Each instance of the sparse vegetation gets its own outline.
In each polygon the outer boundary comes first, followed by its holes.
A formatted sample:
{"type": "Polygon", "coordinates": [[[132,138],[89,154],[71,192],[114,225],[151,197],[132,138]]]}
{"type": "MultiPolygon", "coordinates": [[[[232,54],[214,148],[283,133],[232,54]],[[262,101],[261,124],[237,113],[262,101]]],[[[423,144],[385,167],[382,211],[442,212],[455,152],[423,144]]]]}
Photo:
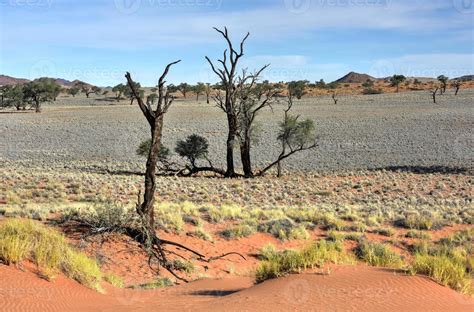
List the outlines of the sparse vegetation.
{"type": "Polygon", "coordinates": [[[376,266],[392,268],[399,268],[403,266],[403,262],[400,256],[389,248],[387,245],[378,243],[371,242],[365,241],[359,242],[359,245],[356,250],[356,255],[362,260],[372,266],[376,266]]]}
{"type": "Polygon", "coordinates": [[[337,263],[335,264],[350,263],[353,261],[351,257],[345,253],[341,244],[336,242],[329,242],[321,240],[299,251],[287,250],[280,252],[271,249],[271,247],[266,247],[261,254],[263,260],[257,269],[256,274],[256,278],[257,282],[262,282],[266,280],[283,276],[290,273],[297,273],[312,268],[319,267],[327,263],[337,263]]]}
{"type": "Polygon", "coordinates": [[[60,272],[86,286],[96,290],[101,291],[100,281],[102,281],[103,275],[96,261],[77,251],[70,247],[63,236],[59,233],[40,224],[33,221],[27,221],[16,219],[12,219],[6,221],[0,225],[0,260],[8,264],[12,264],[21,265],[22,261],[29,260],[36,264],[41,273],[52,279],[55,274],[60,272]]]}

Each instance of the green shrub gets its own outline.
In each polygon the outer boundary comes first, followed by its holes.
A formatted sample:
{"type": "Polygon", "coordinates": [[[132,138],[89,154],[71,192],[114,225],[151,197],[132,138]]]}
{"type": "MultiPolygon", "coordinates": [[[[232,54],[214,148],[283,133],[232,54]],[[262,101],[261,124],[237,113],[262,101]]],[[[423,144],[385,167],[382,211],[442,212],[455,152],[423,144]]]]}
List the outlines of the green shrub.
{"type": "Polygon", "coordinates": [[[431,239],[431,235],[427,233],[421,231],[413,230],[409,230],[405,235],[405,237],[409,238],[413,238],[425,240],[429,240],[431,239]]]}
{"type": "Polygon", "coordinates": [[[415,254],[411,268],[411,272],[414,274],[423,274],[429,276],[439,283],[466,294],[472,292],[471,285],[471,280],[472,276],[469,275],[466,270],[466,263],[461,259],[453,256],[441,255],[415,254]]]}
{"type": "Polygon", "coordinates": [[[407,214],[404,218],[399,220],[395,222],[395,225],[398,226],[410,229],[423,230],[429,230],[442,228],[443,224],[436,216],[430,215],[424,215],[418,214],[412,213],[414,214],[407,214]]]}
{"type": "Polygon", "coordinates": [[[172,281],[168,278],[158,278],[157,280],[150,283],[143,284],[130,286],[129,288],[134,289],[142,289],[147,290],[163,288],[169,287],[174,285],[173,281],[172,281]]]}
{"type": "Polygon", "coordinates": [[[25,260],[29,260],[36,263],[40,272],[50,278],[56,273],[60,272],[86,286],[101,291],[100,283],[103,277],[98,264],[96,260],[89,258],[85,254],[77,252],[68,245],[64,236],[54,230],[47,228],[41,224],[28,220],[10,219],[0,225],[0,260],[8,264],[18,264],[25,260]]]}
{"type": "Polygon", "coordinates": [[[288,239],[291,240],[306,240],[310,238],[310,234],[309,233],[303,225],[299,225],[298,227],[292,228],[288,234],[288,239]]]}
{"type": "Polygon", "coordinates": [[[362,260],[372,266],[376,266],[392,268],[398,268],[402,267],[403,263],[401,258],[398,254],[394,252],[387,246],[383,244],[364,241],[359,243],[359,245],[356,250],[356,255],[362,260]]]}
{"type": "Polygon", "coordinates": [[[366,231],[367,230],[367,226],[365,224],[358,222],[356,222],[350,225],[344,226],[344,231],[353,232],[358,232],[362,233],[366,231]]]}
{"type": "Polygon", "coordinates": [[[124,282],[122,278],[116,275],[111,272],[108,272],[104,274],[104,280],[113,286],[117,288],[123,288],[124,286],[124,282]]]}
{"type": "Polygon", "coordinates": [[[242,216],[242,208],[238,206],[234,205],[222,205],[221,207],[217,207],[213,206],[209,208],[207,212],[208,212],[210,221],[214,223],[218,223],[224,221],[231,221],[240,220],[242,216]]]}
{"type": "Polygon", "coordinates": [[[344,239],[352,241],[360,242],[359,241],[364,238],[364,235],[360,233],[348,233],[344,235],[344,239]]]}
{"type": "Polygon", "coordinates": [[[269,247],[262,253],[262,257],[264,260],[259,265],[256,271],[256,282],[262,282],[268,279],[276,278],[291,273],[296,273],[328,263],[348,263],[352,262],[352,258],[345,253],[342,244],[334,242],[329,242],[322,240],[307,247],[300,251],[288,250],[278,252],[269,247]]]}
{"type": "Polygon", "coordinates": [[[282,240],[289,239],[292,232],[297,226],[292,220],[288,218],[281,219],[271,220],[259,225],[258,226],[258,231],[271,234],[275,237],[282,240]]]}
{"type": "Polygon", "coordinates": [[[212,242],[213,240],[213,239],[212,235],[205,230],[202,226],[198,226],[195,230],[190,233],[193,236],[195,236],[206,241],[212,242]]]}
{"type": "Polygon", "coordinates": [[[373,230],[373,233],[384,236],[391,237],[395,235],[395,231],[393,229],[389,228],[377,228],[373,230]]]}
{"type": "Polygon", "coordinates": [[[190,261],[179,259],[173,261],[172,265],[174,269],[175,270],[187,273],[188,274],[189,274],[193,273],[196,269],[195,264],[190,261]]]}
{"type": "Polygon", "coordinates": [[[221,232],[221,234],[224,238],[229,239],[235,239],[249,236],[256,232],[255,228],[251,226],[246,224],[241,224],[243,225],[238,225],[234,227],[225,230],[221,232]]]}

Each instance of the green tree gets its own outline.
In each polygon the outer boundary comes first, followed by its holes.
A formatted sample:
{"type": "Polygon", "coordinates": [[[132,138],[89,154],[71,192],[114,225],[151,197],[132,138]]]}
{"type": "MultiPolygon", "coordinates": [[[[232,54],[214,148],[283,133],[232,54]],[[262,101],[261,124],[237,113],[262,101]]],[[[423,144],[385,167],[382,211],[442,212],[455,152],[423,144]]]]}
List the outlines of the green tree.
{"type": "Polygon", "coordinates": [[[179,91],[181,92],[184,98],[186,98],[187,93],[191,91],[192,89],[192,87],[188,84],[184,82],[185,83],[182,83],[177,86],[178,90],[179,91]]]}
{"type": "Polygon", "coordinates": [[[78,87],[74,86],[69,89],[68,90],[68,94],[72,95],[74,97],[79,93],[80,89],[78,87]]]}
{"type": "Polygon", "coordinates": [[[320,79],[320,81],[316,83],[316,86],[321,89],[325,89],[326,88],[326,84],[324,80],[325,79],[320,79]]]}
{"type": "MultiPolygon", "coordinates": [[[[137,155],[144,157],[148,157],[148,156],[150,152],[152,141],[151,139],[147,139],[149,140],[142,141],[136,151],[137,155]]],[[[161,143],[157,156],[157,161],[160,162],[165,162],[169,159],[170,155],[170,151],[167,147],[162,144],[161,143]]]]}
{"type": "Polygon", "coordinates": [[[281,152],[276,160],[261,170],[259,175],[263,175],[274,166],[277,165],[277,170],[278,176],[281,176],[281,164],[283,160],[298,152],[308,150],[317,147],[314,122],[309,119],[300,120],[300,116],[289,114],[293,106],[293,95],[289,92],[288,99],[288,106],[284,113],[284,119],[280,124],[280,128],[277,137],[281,144],[281,152]]]}
{"type": "Polygon", "coordinates": [[[437,77],[437,80],[440,81],[441,85],[441,94],[445,93],[446,92],[447,84],[449,79],[448,77],[444,75],[441,75],[437,77]]]}
{"type": "Polygon", "coordinates": [[[125,92],[127,90],[127,86],[126,86],[123,84],[118,84],[112,88],[112,92],[116,93],[115,94],[115,97],[118,103],[118,100],[119,102],[122,96],[125,92]]]}
{"type": "Polygon", "coordinates": [[[14,107],[18,110],[23,109],[21,108],[25,109],[24,90],[23,86],[21,85],[15,85],[13,86],[3,86],[0,91],[1,93],[1,107],[5,108],[10,107],[14,107]]]}
{"type": "Polygon", "coordinates": [[[308,83],[309,82],[305,80],[302,80],[298,81],[292,81],[288,83],[288,90],[290,94],[298,99],[300,99],[306,94],[305,90],[308,83]]]}
{"type": "Polygon", "coordinates": [[[153,94],[148,95],[146,101],[147,101],[147,105],[151,105],[149,106],[155,105],[155,103],[156,103],[158,99],[158,95],[155,93],[151,93],[153,94]]]}
{"type": "Polygon", "coordinates": [[[202,83],[203,82],[199,82],[194,86],[192,88],[193,91],[196,95],[196,101],[199,101],[199,96],[206,92],[207,87],[206,84],[202,83]]]}
{"type": "Polygon", "coordinates": [[[61,87],[51,78],[41,78],[34,81],[30,82],[24,86],[24,96],[26,100],[32,104],[35,109],[37,113],[41,112],[41,105],[45,102],[49,102],[53,101],[58,91],[61,87]]]}
{"type": "Polygon", "coordinates": [[[189,136],[184,140],[178,141],[175,150],[176,153],[182,157],[188,159],[192,167],[196,167],[196,161],[202,158],[206,158],[208,153],[208,147],[209,145],[207,139],[198,135],[194,134],[189,136]]]}
{"type": "MultiPolygon", "coordinates": [[[[134,100],[136,99],[132,90],[132,89],[128,83],[124,90],[124,94],[129,100],[130,98],[130,105],[133,105],[134,100]]],[[[141,89],[141,87],[140,83],[136,82],[134,82],[134,84],[133,88],[137,91],[139,92],[139,95],[143,100],[144,96],[144,90],[141,89]]]]}
{"type": "Polygon", "coordinates": [[[391,86],[398,88],[396,90],[397,94],[399,91],[399,85],[406,80],[406,77],[403,75],[394,75],[390,78],[391,86]]]}

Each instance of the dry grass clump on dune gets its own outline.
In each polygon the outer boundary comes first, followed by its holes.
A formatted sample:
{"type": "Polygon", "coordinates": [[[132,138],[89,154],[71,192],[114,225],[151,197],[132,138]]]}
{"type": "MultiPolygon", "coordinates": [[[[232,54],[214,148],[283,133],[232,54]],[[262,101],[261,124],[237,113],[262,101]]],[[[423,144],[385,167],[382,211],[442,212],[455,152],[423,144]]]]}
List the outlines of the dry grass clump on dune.
{"type": "Polygon", "coordinates": [[[256,271],[256,281],[261,282],[268,279],[280,277],[290,273],[298,273],[308,269],[319,267],[327,263],[331,263],[340,264],[353,262],[353,258],[345,252],[343,246],[337,242],[329,242],[321,240],[299,251],[289,250],[278,252],[271,245],[264,248],[261,253],[262,261],[256,271]]]}
{"type": "Polygon", "coordinates": [[[472,289],[472,279],[474,276],[474,247],[472,243],[474,240],[474,229],[467,229],[469,230],[460,231],[446,238],[444,238],[434,244],[427,241],[422,241],[413,247],[414,253],[414,257],[410,271],[415,274],[417,273],[426,275],[443,285],[448,286],[462,293],[470,294],[474,294],[474,289],[472,289]]]}
{"type": "MultiPolygon", "coordinates": [[[[70,247],[66,241],[65,237],[58,232],[34,221],[15,219],[10,219],[0,225],[0,260],[8,264],[14,264],[19,265],[26,260],[31,261],[36,264],[42,275],[51,278],[58,273],[62,273],[68,277],[75,280],[88,287],[101,291],[101,282],[104,277],[97,262],[84,254],[77,251],[70,247]]],[[[111,274],[108,274],[108,280],[112,280],[111,274]]],[[[118,278],[114,278],[114,282],[118,284],[118,278]]]]}

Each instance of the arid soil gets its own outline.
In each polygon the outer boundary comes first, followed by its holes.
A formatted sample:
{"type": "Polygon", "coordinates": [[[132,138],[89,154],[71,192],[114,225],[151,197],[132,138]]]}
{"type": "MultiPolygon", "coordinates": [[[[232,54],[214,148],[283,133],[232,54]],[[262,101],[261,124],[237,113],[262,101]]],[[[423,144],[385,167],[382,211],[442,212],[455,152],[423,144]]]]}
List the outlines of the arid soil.
{"type": "MultiPolygon", "coordinates": [[[[369,267],[357,260],[352,266],[331,265],[255,285],[255,274],[262,248],[272,243],[277,250],[300,249],[317,240],[331,240],[331,234],[343,237],[343,249],[353,255],[359,237],[388,246],[409,263],[413,255],[410,248],[424,240],[436,242],[474,227],[472,129],[474,125],[472,90],[465,90],[456,97],[449,92],[439,98],[439,105],[432,104],[426,91],[370,96],[341,96],[337,107],[329,97],[306,98],[297,103],[295,112],[316,120],[320,146],[285,163],[286,175],[279,180],[272,175],[254,179],[224,179],[204,176],[192,178],[158,177],[156,210],[159,236],[191,246],[210,257],[233,251],[241,252],[245,260],[235,254],[206,265],[191,257],[196,266],[189,276],[194,282],[169,288],[150,290],[117,289],[107,284],[102,295],[60,275],[52,281],[43,280],[30,262],[17,267],[0,264],[0,311],[349,311],[473,311],[474,300],[422,276],[410,276],[408,272],[369,267]],[[273,220],[290,220],[286,229],[291,235],[284,237],[259,226],[273,220]],[[253,231],[240,237],[226,237],[223,232],[247,224],[253,231]],[[413,216],[414,227],[397,224],[413,216]],[[219,215],[226,206],[232,216],[219,215]],[[196,235],[201,230],[210,238],[196,235]],[[408,236],[410,231],[420,237],[408,236]]],[[[131,238],[119,233],[88,237],[85,228],[74,220],[64,221],[68,213],[101,207],[110,210],[117,208],[134,209],[144,177],[127,171],[143,171],[144,160],[135,155],[135,149],[148,134],[145,122],[136,105],[105,105],[94,100],[64,98],[57,103],[47,107],[43,113],[0,113],[0,221],[13,217],[31,218],[61,231],[72,245],[97,260],[104,272],[112,272],[123,279],[125,287],[156,281],[156,273],[148,264],[148,257],[131,238]]],[[[214,107],[192,101],[177,101],[167,116],[164,136],[165,144],[172,147],[175,141],[195,132],[210,140],[210,156],[216,164],[222,164],[219,157],[224,149],[224,115],[214,107]]],[[[274,111],[260,115],[261,140],[255,146],[255,164],[260,167],[279,154],[275,128],[281,118],[282,105],[274,105],[274,111]]]]}
{"type": "MultiPolygon", "coordinates": [[[[472,167],[474,146],[472,138],[473,118],[472,101],[474,89],[468,89],[456,96],[450,91],[438,99],[438,104],[433,104],[426,91],[366,96],[341,96],[338,105],[334,105],[330,96],[304,98],[295,104],[295,114],[315,120],[319,147],[311,151],[299,154],[285,162],[285,168],[292,171],[337,170],[414,166],[425,168],[433,166],[448,167],[472,167]]],[[[129,170],[143,169],[144,160],[134,154],[141,141],[149,136],[146,123],[137,106],[124,105],[116,106],[90,99],[72,98],[60,98],[57,103],[47,106],[42,114],[26,113],[0,113],[0,158],[3,163],[20,162],[27,166],[88,168],[89,169],[129,170]],[[80,104],[88,101],[92,106],[80,104]]],[[[190,100],[176,102],[166,117],[164,136],[164,143],[173,150],[176,141],[194,133],[204,136],[210,141],[210,157],[216,165],[223,166],[222,154],[225,149],[225,115],[215,107],[190,100]]],[[[280,145],[276,140],[278,123],[282,118],[283,104],[276,104],[273,111],[264,111],[258,119],[260,136],[253,153],[255,167],[260,167],[275,159],[280,151],[280,145]]],[[[181,160],[175,155],[175,162],[181,160]]]]}

